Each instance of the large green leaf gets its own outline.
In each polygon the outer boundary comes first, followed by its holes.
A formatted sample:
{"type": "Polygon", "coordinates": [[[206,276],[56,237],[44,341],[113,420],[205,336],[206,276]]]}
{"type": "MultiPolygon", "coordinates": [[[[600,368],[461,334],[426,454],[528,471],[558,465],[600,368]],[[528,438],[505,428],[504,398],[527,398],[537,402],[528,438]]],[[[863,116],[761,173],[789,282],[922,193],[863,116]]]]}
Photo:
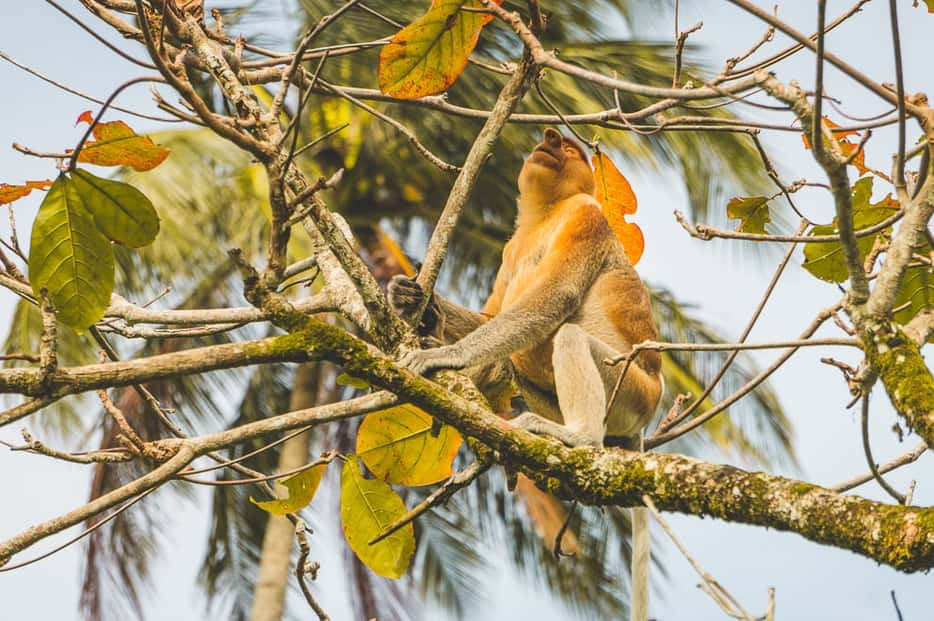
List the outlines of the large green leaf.
{"type": "Polygon", "coordinates": [[[114,259],[110,242],[99,230],[91,214],[84,206],[74,183],[64,175],[60,175],[50,189],[42,203],[33,225],[29,259],[29,276],[34,291],[38,297],[40,289],[46,289],[61,321],[79,330],[86,329],[100,319],[109,304],[114,284],[114,259]]]}
{"type": "MultiPolygon", "coordinates": [[[[849,277],[842,245],[839,241],[804,244],[805,262],[801,265],[819,279],[837,283],[846,281],[849,277]]],[[[876,203],[870,203],[873,184],[873,177],[865,177],[858,180],[852,188],[852,210],[854,227],[857,231],[879,224],[896,213],[898,205],[889,195],[876,203]]],[[[857,245],[861,259],[865,258],[872,248],[876,238],[892,229],[887,228],[874,234],[857,238],[857,245]]],[[[808,235],[815,236],[839,234],[836,217],[833,224],[814,226],[808,235]]]]}
{"type": "Polygon", "coordinates": [[[454,82],[464,69],[479,37],[480,30],[492,18],[488,14],[464,11],[463,8],[483,8],[478,0],[433,0],[428,12],[413,23],[399,31],[381,51],[378,74],[380,89],[385,93],[398,98],[411,99],[443,92],[454,82]]]}
{"type": "Polygon", "coordinates": [[[357,437],[357,452],[368,468],[376,476],[390,483],[410,486],[429,485],[450,476],[452,472],[452,463],[463,441],[456,429],[446,425],[442,426],[436,437],[432,435],[433,418],[416,406],[405,404],[369,414],[360,425],[357,437]]]}
{"type": "Polygon", "coordinates": [[[400,578],[408,567],[415,548],[414,528],[410,522],[377,544],[369,545],[370,541],[381,533],[396,520],[406,513],[406,507],[400,496],[385,482],[375,479],[364,479],[356,456],[350,455],[343,465],[341,475],[341,518],[344,535],[350,547],[361,561],[377,574],[390,578],[400,578]]]}
{"type": "Polygon", "coordinates": [[[126,183],[101,178],[81,169],[76,169],[72,177],[74,185],[86,208],[91,212],[98,227],[110,240],[125,246],[136,248],[152,243],[159,231],[159,218],[151,202],[141,191],[126,183]]]}

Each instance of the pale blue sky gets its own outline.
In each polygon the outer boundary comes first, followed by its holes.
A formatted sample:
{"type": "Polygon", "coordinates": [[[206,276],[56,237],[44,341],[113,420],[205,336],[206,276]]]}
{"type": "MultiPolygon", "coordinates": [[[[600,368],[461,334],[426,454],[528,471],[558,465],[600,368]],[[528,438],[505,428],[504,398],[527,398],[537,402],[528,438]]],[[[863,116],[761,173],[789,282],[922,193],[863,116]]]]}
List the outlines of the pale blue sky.
{"type": "MultiPolygon", "coordinates": [[[[779,620],[897,619],[888,592],[895,588],[906,620],[929,618],[931,577],[902,575],[850,553],[810,543],[795,535],[681,516],[666,515],[696,559],[752,611],[763,612],[767,586],[776,587],[779,620]]],[[[689,238],[672,219],[672,209],[685,209],[685,196],[670,174],[627,172],[640,199],[639,221],[649,241],[639,271],[648,280],[675,291],[680,299],[698,304],[698,314],[729,336],[736,336],[755,304],[773,267],[769,261],[757,261],[723,241],[705,243],[689,238]]],[[[821,484],[834,484],[864,470],[856,413],[842,408],[850,398],[838,372],[817,362],[827,351],[803,351],[774,375],[772,383],[797,428],[797,448],[804,472],[796,475],[821,484]]],[[[101,97],[140,70],[115,57],[43,2],[4,2],[0,8],[0,50],[76,88],[101,97]]],[[[87,470],[38,457],[0,451],[0,539],[81,504],[88,491],[87,470]]],[[[0,146],[19,141],[41,150],[57,150],[74,142],[79,134],[72,124],[79,112],[95,106],[51,87],[0,60],[0,146]]],[[[206,515],[195,505],[162,500],[159,493],[146,502],[165,503],[170,536],[158,567],[151,619],[201,620],[201,605],[192,586],[208,525],[206,515]]],[[[76,619],[79,546],[20,571],[0,575],[0,619],[76,619]]],[[[837,291],[801,270],[798,252],[750,340],[793,339],[820,309],[837,300],[837,291]]],[[[827,46],[877,80],[894,82],[886,2],[874,0],[855,19],[829,36],[827,46]]],[[[682,27],[703,18],[705,27],[690,40],[707,45],[710,59],[722,59],[746,49],[765,28],[724,2],[682,2],[682,27]]],[[[667,542],[660,553],[670,574],[653,608],[653,616],[663,621],[723,619],[723,615],[695,585],[698,581],[687,564],[667,542]]],[[[899,1],[907,88],[911,92],[930,90],[933,16],[903,0],[899,1]]],[[[519,584],[516,579],[497,575],[489,587],[496,603],[482,615],[488,619],[507,619],[521,614],[544,619],[568,619],[567,613],[549,610],[549,598],[519,584]]],[[[794,134],[768,134],[764,140],[786,179],[824,180],[794,134]]],[[[899,445],[889,429],[896,418],[879,390],[873,400],[873,442],[880,462],[913,447],[915,436],[899,445]]],[[[829,93],[843,100],[852,115],[870,115],[886,110],[886,105],[831,69],[825,81],[829,93]]],[[[5,147],[0,148],[0,181],[11,183],[55,176],[49,162],[27,158],[5,147]]],[[[934,503],[930,473],[934,460],[928,454],[912,467],[887,478],[902,490],[913,475],[921,480],[915,497],[917,504],[934,503]]],[[[337,620],[349,617],[339,569],[324,567],[322,601],[337,620]]],[[[780,80],[798,79],[805,87],[813,84],[813,55],[803,53],[776,68],[780,80]]],[[[781,14],[804,32],[814,29],[814,2],[781,2],[781,14]]],[[[816,221],[829,221],[831,208],[825,192],[809,189],[798,194],[799,205],[816,221]]],[[[869,144],[869,165],[888,170],[894,130],[879,130],[869,144]]],[[[21,236],[28,238],[29,223],[41,196],[21,200],[15,207],[21,236]]],[[[121,96],[121,103],[135,109],[153,109],[144,85],[121,96]]],[[[343,544],[325,532],[317,544],[325,559],[343,544]]],[[[12,297],[0,291],[0,331],[12,307],[12,297]]],[[[835,16],[851,5],[850,0],[829,0],[828,15],[835,16]]],[[[668,25],[639,32],[646,37],[670,37],[668,25]]],[[[859,489],[864,496],[884,500],[885,496],[871,484],[859,489]]],[[[856,364],[855,354],[834,350],[833,356],[856,364]]],[[[0,438],[16,441],[19,431],[4,429],[0,438]]],[[[137,129],[157,129],[153,122],[133,121],[137,129]]],[[[777,50],[788,41],[778,36],[768,49],[777,50]]],[[[759,364],[767,364],[775,354],[756,354],[759,364]]],[[[141,58],[141,49],[121,41],[121,45],[141,58]]],[[[0,221],[0,236],[9,234],[5,215],[0,221]]],[[[63,2],[85,16],[76,0],[63,2]]]]}

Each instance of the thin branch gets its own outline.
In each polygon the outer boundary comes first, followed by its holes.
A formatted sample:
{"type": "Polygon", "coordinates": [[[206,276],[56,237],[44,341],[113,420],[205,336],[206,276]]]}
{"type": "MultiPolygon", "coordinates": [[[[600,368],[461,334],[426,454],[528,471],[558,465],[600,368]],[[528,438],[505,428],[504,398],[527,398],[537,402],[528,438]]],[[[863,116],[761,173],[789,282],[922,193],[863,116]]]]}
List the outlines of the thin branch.
{"type": "Polygon", "coordinates": [[[446,162],[436,155],[423,144],[419,140],[415,134],[401,122],[363,102],[347,92],[347,90],[319,79],[319,83],[326,88],[393,127],[402,134],[412,143],[416,150],[437,167],[446,172],[455,172],[461,170],[456,166],[446,162]]]}
{"type": "MultiPolygon", "coordinates": [[[[776,18],[747,0],[727,0],[731,3],[754,15],[760,19],[768,23],[807,48],[816,51],[817,46],[813,41],[781,20],[776,18]]],[[[828,52],[824,52],[825,60],[869,90],[891,104],[897,105],[895,94],[839,58],[828,52]]],[[[914,115],[918,110],[912,105],[910,109],[914,115]]]]}
{"type": "Polygon", "coordinates": [[[367,545],[373,545],[385,539],[430,509],[446,502],[458,491],[468,486],[481,475],[488,470],[491,464],[487,462],[476,461],[472,463],[463,470],[454,474],[441,486],[434,491],[426,498],[386,527],[376,537],[369,541],[367,545]]]}
{"type": "Polygon", "coordinates": [[[905,126],[906,118],[905,103],[904,80],[897,11],[897,6],[895,0],[889,0],[891,27],[896,75],[896,91],[898,118],[898,145],[896,153],[894,183],[896,190],[900,198],[906,194],[906,183],[904,170],[905,166],[906,130],[905,126]]]}
{"type": "MultiPolygon", "coordinates": [[[[879,474],[884,474],[906,465],[914,462],[922,456],[928,449],[927,443],[923,441],[909,451],[899,456],[888,462],[877,467],[876,470],[879,474]]],[[[844,492],[859,486],[874,479],[875,475],[872,471],[863,475],[858,476],[828,488],[834,491],[840,492],[844,492]]]]}
{"type": "Polygon", "coordinates": [[[311,593],[306,581],[306,575],[310,575],[314,581],[316,579],[319,566],[317,562],[311,563],[307,563],[307,559],[310,553],[310,547],[308,543],[306,529],[304,521],[300,519],[296,519],[295,526],[295,534],[299,547],[300,551],[295,570],[298,582],[306,601],[318,617],[320,621],[330,621],[330,618],[311,593]]]}
{"type": "Polygon", "coordinates": [[[883,478],[873,457],[870,444],[868,420],[869,420],[869,394],[867,389],[862,396],[861,417],[861,431],[862,443],[864,454],[873,477],[880,486],[885,491],[900,504],[906,504],[906,497],[895,489],[883,478]]]}
{"type": "MultiPolygon", "coordinates": [[[[103,104],[105,100],[89,95],[70,87],[47,76],[25,65],[20,63],[2,51],[0,51],[0,57],[18,68],[63,91],[97,104],[103,104]]],[[[112,109],[140,118],[161,122],[174,123],[179,122],[179,119],[175,119],[155,116],[142,113],[123,107],[113,105],[112,109]]]]}
{"type": "Polygon", "coordinates": [[[647,495],[643,495],[642,500],[674,544],[704,582],[707,587],[703,589],[717,603],[726,614],[749,621],[755,620],[726,589],[715,579],[700,567],[699,563],[694,559],[666,521],[662,516],[652,499],[647,495]]]}
{"type": "MultiPolygon", "coordinates": [[[[786,350],[770,365],[728,397],[705,412],[682,424],[669,431],[654,434],[645,440],[645,449],[654,448],[674,439],[702,425],[752,391],[788,360],[792,355],[798,351],[798,347],[794,346],[786,350]]],[[[842,305],[838,303],[820,312],[800,336],[799,340],[809,339],[825,321],[831,317],[842,305]]]]}
{"type": "Polygon", "coordinates": [[[676,34],[675,51],[675,59],[672,83],[672,88],[678,88],[680,84],[680,77],[682,65],[682,55],[688,36],[692,33],[697,31],[703,27],[703,22],[699,21],[686,30],[676,34]]]}
{"type": "Polygon", "coordinates": [[[66,9],[53,0],[45,0],[48,4],[52,6],[68,18],[95,39],[120,57],[134,64],[147,69],[158,70],[155,65],[137,59],[110,42],[89,26],[85,24],[78,18],[66,9]]]}
{"type": "MultiPolygon", "coordinates": [[[[674,214],[680,225],[693,237],[706,241],[714,238],[733,239],[761,242],[780,242],[813,243],[840,242],[841,234],[821,235],[780,235],[749,233],[719,229],[703,224],[697,224],[693,225],[688,222],[682,211],[675,210],[674,214]]],[[[876,234],[890,227],[901,219],[904,215],[904,210],[898,210],[896,213],[875,225],[854,231],[853,236],[858,239],[876,234]]]]}
{"type": "Polygon", "coordinates": [[[822,149],[822,118],[823,90],[824,56],[826,0],[818,0],[817,4],[818,20],[816,50],[816,67],[814,113],[814,121],[811,136],[811,143],[815,149],[822,149]]]}
{"type": "Polygon", "coordinates": [[[156,489],[149,489],[136,497],[128,501],[106,517],[97,521],[91,526],[62,544],[45,553],[31,559],[14,564],[4,566],[0,562],[0,572],[7,572],[27,566],[49,557],[83,539],[102,527],[120,515],[154,491],[156,489]]]}
{"type": "Polygon", "coordinates": [[[511,27],[528,49],[535,64],[553,69],[571,76],[610,88],[637,95],[655,98],[669,98],[683,101],[721,97],[727,94],[739,94],[758,85],[759,79],[755,76],[737,81],[729,88],[717,88],[711,87],[684,89],[654,87],[606,76],[560,60],[552,53],[546,51],[539,40],[524,23],[520,15],[506,10],[490,0],[481,0],[487,8],[511,27]]]}
{"type": "MultiPolygon", "coordinates": [[[[691,415],[707,398],[719,382],[724,376],[739,353],[739,350],[733,350],[723,362],[714,377],[707,384],[701,395],[686,409],[682,412],[680,407],[672,410],[678,414],[660,422],[657,431],[665,431],[691,415]]],[[[797,246],[797,243],[791,243],[773,274],[771,279],[741,334],[738,343],[745,343],[746,339],[751,332],[776,286],[797,246]]],[[[802,233],[806,224],[803,220],[797,233],[802,233]]]]}
{"type": "Polygon", "coordinates": [[[775,341],[759,343],[673,343],[650,341],[645,341],[635,344],[630,351],[604,360],[605,364],[614,365],[636,357],[642,351],[656,351],[660,352],[677,351],[711,352],[718,351],[740,351],[774,349],[790,347],[831,346],[844,346],[862,348],[862,342],[855,338],[819,338],[811,339],[806,338],[784,341],[775,341]]]}
{"type": "MultiPolygon", "coordinates": [[[[507,121],[527,91],[537,74],[537,67],[528,53],[524,53],[513,74],[500,92],[484,125],[473,142],[449,194],[430,238],[422,267],[417,276],[417,282],[426,293],[421,306],[409,320],[417,326],[430,299],[433,290],[461,211],[468,201],[478,177],[507,121]]],[[[499,9],[498,5],[487,0],[482,0],[486,7],[499,9]]]]}

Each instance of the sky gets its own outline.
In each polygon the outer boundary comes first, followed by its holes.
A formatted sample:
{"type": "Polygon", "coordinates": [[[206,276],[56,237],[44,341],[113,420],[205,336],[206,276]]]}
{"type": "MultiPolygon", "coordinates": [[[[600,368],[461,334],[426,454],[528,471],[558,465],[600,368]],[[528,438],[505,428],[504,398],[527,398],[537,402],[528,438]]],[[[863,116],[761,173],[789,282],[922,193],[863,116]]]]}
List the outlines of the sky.
{"type": "MultiPolygon", "coordinates": [[[[901,574],[851,553],[811,543],[796,535],[672,514],[664,514],[694,558],[754,613],[764,612],[767,588],[775,587],[778,619],[898,619],[888,593],[894,589],[906,621],[930,617],[930,576],[901,574]]],[[[673,219],[673,209],[687,210],[685,193],[670,172],[624,169],[640,199],[637,220],[649,240],[638,270],[647,281],[674,291],[679,299],[695,303],[697,315],[735,339],[756,304],[782,249],[760,258],[728,241],[704,242],[690,238],[673,219]]],[[[794,425],[801,470],[781,473],[828,486],[865,471],[857,411],[843,408],[850,398],[838,371],[818,362],[827,354],[855,365],[859,360],[852,351],[803,350],[770,379],[794,425]]],[[[115,57],[44,2],[0,4],[0,51],[70,86],[101,98],[140,70],[115,57]]],[[[21,453],[0,452],[0,540],[81,504],[88,493],[88,472],[81,467],[21,453]]],[[[46,84],[0,59],[0,146],[17,141],[39,150],[58,150],[75,142],[80,133],[73,120],[92,105],[46,84]]],[[[146,502],[163,503],[169,536],[159,565],[151,619],[203,619],[201,605],[193,585],[208,525],[197,503],[179,503],[160,491],[146,502]]],[[[77,619],[79,545],[22,570],[0,574],[0,618],[77,619]]],[[[801,270],[798,250],[749,341],[795,338],[819,310],[838,300],[838,291],[801,270]]],[[[850,22],[827,36],[827,47],[878,81],[895,82],[886,2],[875,0],[850,22]]],[[[704,27],[691,37],[715,63],[746,50],[765,30],[761,24],[725,2],[681,2],[681,28],[703,19],[704,27]]],[[[664,559],[669,578],[654,577],[656,589],[651,615],[661,621],[723,619],[723,614],[700,589],[689,565],[656,529],[656,553],[664,559]]],[[[907,92],[930,90],[934,18],[908,0],[898,0],[907,92]]],[[[493,621],[523,614],[542,619],[571,618],[515,576],[499,574],[488,585],[494,601],[482,616],[493,621]]],[[[784,179],[825,180],[794,132],[765,134],[764,141],[784,179]]],[[[917,443],[913,435],[900,444],[890,429],[896,418],[880,389],[872,398],[872,439],[877,461],[886,461],[917,443]]],[[[830,67],[825,82],[827,93],[843,101],[850,115],[867,116],[886,111],[888,106],[830,67]]],[[[0,150],[0,183],[53,177],[51,162],[26,157],[4,146],[0,150]]],[[[913,465],[886,477],[903,491],[912,477],[920,478],[915,503],[929,506],[934,500],[929,474],[934,460],[929,453],[913,465]]],[[[775,69],[779,79],[813,87],[814,57],[805,51],[775,69]]],[[[350,618],[339,576],[323,571],[321,581],[322,604],[338,619],[350,618]]],[[[868,147],[868,165],[888,171],[896,135],[891,129],[876,131],[868,147]]],[[[796,196],[799,206],[815,221],[830,221],[832,208],[824,190],[805,189],[796,196]]],[[[814,2],[780,2],[780,15],[802,31],[812,31],[816,22],[814,2]]],[[[21,239],[27,239],[31,217],[41,199],[41,194],[17,202],[15,209],[21,239]]],[[[137,110],[152,110],[146,86],[136,86],[119,99],[122,104],[137,110]]],[[[671,20],[653,19],[653,24],[636,28],[641,37],[669,40],[672,35],[671,20]]],[[[13,307],[13,297],[0,291],[0,334],[13,307]]],[[[874,484],[859,487],[860,495],[879,500],[888,499],[874,484]]],[[[842,13],[852,2],[829,0],[828,17],[842,13]]],[[[339,543],[322,536],[321,555],[334,554],[339,543]]],[[[780,50],[789,40],[778,35],[764,52],[780,50]]],[[[0,439],[17,442],[19,430],[3,429],[0,439]]],[[[130,123],[141,131],[161,128],[146,120],[130,123]]],[[[759,352],[753,356],[764,367],[776,354],[759,352]]],[[[141,58],[141,49],[110,37],[141,58]]],[[[76,0],[62,3],[87,17],[76,0]]],[[[0,235],[8,236],[10,224],[0,218],[0,235]]],[[[818,335],[839,336],[838,330],[824,328],[818,335]]],[[[723,462],[722,455],[704,455],[723,462]]]]}

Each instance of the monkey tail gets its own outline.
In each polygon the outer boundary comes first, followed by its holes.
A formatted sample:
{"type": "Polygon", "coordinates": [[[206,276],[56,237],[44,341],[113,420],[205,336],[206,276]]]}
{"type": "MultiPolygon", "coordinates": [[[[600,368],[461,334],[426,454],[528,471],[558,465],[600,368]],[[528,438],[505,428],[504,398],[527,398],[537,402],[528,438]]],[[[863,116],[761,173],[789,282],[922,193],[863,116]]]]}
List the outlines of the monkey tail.
{"type": "Polygon", "coordinates": [[[650,549],[649,517],[647,507],[632,507],[631,512],[632,540],[630,616],[630,621],[647,621],[648,617],[649,597],[649,567],[651,554],[650,549]]]}

